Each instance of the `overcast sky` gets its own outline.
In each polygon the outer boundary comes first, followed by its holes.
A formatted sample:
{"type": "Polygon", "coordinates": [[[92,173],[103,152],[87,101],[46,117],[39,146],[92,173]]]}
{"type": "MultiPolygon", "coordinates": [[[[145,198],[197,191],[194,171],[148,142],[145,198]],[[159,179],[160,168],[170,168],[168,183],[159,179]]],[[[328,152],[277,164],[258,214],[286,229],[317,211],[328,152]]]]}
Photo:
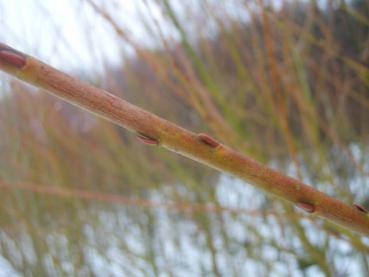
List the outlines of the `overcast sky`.
{"type": "MultiPolygon", "coordinates": [[[[90,5],[84,0],[0,0],[0,21],[1,27],[0,40],[24,52],[32,54],[54,66],[73,71],[90,71],[94,68],[99,68],[104,61],[113,64],[121,64],[121,58],[120,54],[122,50],[129,53],[130,49],[116,39],[115,34],[110,25],[93,11],[90,5]]],[[[115,20],[126,30],[130,30],[133,38],[140,43],[149,43],[152,38],[147,32],[142,22],[145,18],[149,23],[153,15],[164,31],[171,32],[160,11],[154,3],[156,1],[134,0],[113,1],[93,0],[109,11],[109,14],[113,14],[115,20]],[[145,2],[150,5],[151,12],[148,14],[145,2]]],[[[232,8],[232,3],[237,1],[206,0],[215,3],[222,3],[222,9],[230,8],[227,13],[236,13],[245,15],[245,12],[232,8]]],[[[192,6],[198,6],[201,1],[195,0],[186,0],[185,4],[192,6]]],[[[282,0],[274,0],[275,5],[279,6],[282,0]]],[[[188,26],[192,23],[188,21],[188,26]]]]}
{"type": "MultiPolygon", "coordinates": [[[[118,64],[120,50],[111,28],[104,19],[98,16],[85,1],[69,0],[58,1],[50,0],[37,1],[33,0],[0,0],[0,21],[1,27],[0,40],[18,49],[36,56],[57,67],[65,67],[71,70],[88,70],[95,65],[96,61],[107,61],[118,64]],[[80,22],[91,23],[88,25],[80,22]]],[[[141,40],[143,35],[142,29],[138,23],[138,10],[143,1],[139,0],[124,0],[118,9],[125,15],[119,18],[119,22],[128,29],[134,29],[134,36],[141,40]]]]}

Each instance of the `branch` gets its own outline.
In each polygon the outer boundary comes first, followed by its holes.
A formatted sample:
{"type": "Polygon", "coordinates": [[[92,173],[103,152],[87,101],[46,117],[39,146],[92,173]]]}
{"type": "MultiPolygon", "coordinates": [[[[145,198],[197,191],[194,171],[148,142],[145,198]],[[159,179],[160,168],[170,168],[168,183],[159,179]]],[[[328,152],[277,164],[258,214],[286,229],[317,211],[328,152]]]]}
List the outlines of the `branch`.
{"type": "Polygon", "coordinates": [[[129,130],[136,133],[139,139],[146,144],[161,146],[182,155],[218,170],[234,175],[255,186],[273,195],[290,202],[310,213],[342,226],[350,230],[369,236],[369,217],[366,210],[359,205],[350,206],[315,189],[297,180],[282,174],[252,159],[241,154],[218,142],[206,134],[195,134],[127,102],[103,90],[76,79],[34,58],[0,43],[0,69],[18,78],[43,89],[73,104],[92,112],[129,130]]]}
{"type": "Polygon", "coordinates": [[[170,202],[170,203],[154,201],[147,199],[129,197],[121,195],[109,194],[96,191],[90,191],[79,189],[71,189],[58,187],[54,186],[20,182],[9,182],[0,179],[0,188],[11,190],[20,190],[42,195],[46,195],[69,199],[69,198],[95,202],[98,201],[113,204],[118,204],[127,206],[131,206],[143,208],[162,208],[171,211],[175,210],[179,212],[188,213],[220,213],[243,214],[255,217],[260,217],[266,215],[274,216],[278,213],[274,211],[267,212],[263,211],[240,208],[235,208],[203,203],[179,202],[170,202]]]}

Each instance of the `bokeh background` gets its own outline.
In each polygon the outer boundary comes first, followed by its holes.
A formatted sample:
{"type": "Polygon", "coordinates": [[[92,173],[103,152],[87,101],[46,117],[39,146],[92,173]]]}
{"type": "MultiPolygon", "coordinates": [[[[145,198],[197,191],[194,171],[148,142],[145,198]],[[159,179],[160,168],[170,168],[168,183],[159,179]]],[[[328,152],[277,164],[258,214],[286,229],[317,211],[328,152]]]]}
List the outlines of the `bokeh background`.
{"type": "MultiPolygon", "coordinates": [[[[241,152],[350,204],[358,203],[369,208],[369,2],[365,0],[288,1],[284,0],[136,0],[63,0],[0,0],[0,40],[92,84],[103,88],[144,108],[195,132],[206,132],[241,152]]],[[[239,180],[158,148],[139,144],[133,134],[1,73],[0,98],[0,276],[369,276],[369,239],[311,217],[239,180]]]]}

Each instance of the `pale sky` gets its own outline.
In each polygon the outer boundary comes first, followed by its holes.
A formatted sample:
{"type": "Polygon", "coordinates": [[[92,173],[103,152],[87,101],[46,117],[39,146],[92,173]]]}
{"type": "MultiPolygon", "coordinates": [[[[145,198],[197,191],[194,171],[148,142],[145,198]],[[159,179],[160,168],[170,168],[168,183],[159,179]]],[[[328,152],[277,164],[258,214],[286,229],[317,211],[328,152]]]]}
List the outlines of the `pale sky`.
{"type": "MultiPolygon", "coordinates": [[[[34,0],[0,0],[0,21],[2,32],[0,32],[0,41],[39,58],[54,66],[66,68],[70,70],[85,70],[89,71],[96,65],[96,61],[101,62],[107,62],[120,65],[121,59],[119,54],[123,43],[118,43],[110,25],[93,11],[89,4],[82,0],[63,0],[59,1],[51,0],[38,1],[34,0]]],[[[139,21],[139,10],[142,10],[143,0],[125,0],[115,9],[125,15],[115,19],[127,29],[134,30],[132,36],[137,40],[145,41],[143,28],[139,21]]],[[[113,6],[110,1],[108,9],[113,6]]]]}
{"type": "MultiPolygon", "coordinates": [[[[121,51],[128,53],[133,50],[118,40],[110,25],[93,11],[90,5],[84,0],[0,0],[0,41],[41,59],[52,65],[65,70],[98,73],[104,63],[121,64],[121,51]]],[[[166,24],[159,8],[155,5],[155,1],[137,0],[108,1],[100,0],[93,0],[100,6],[104,7],[125,30],[130,30],[130,34],[138,43],[150,46],[154,42],[147,30],[147,26],[153,25],[152,17],[161,25],[165,34],[169,34],[176,40],[176,33],[166,24]],[[150,7],[150,15],[147,9],[146,2],[150,7]],[[145,28],[143,20],[146,20],[147,25],[145,28]]],[[[231,1],[207,0],[213,3],[222,3],[221,7],[227,9],[227,13],[233,13],[240,17],[240,11],[230,4],[238,1],[231,1]]],[[[202,2],[198,0],[187,0],[180,5],[174,5],[178,2],[173,1],[174,6],[179,9],[179,6],[197,6],[202,2]]],[[[274,5],[279,6],[281,0],[273,0],[274,5]]],[[[192,21],[188,21],[189,29],[192,21]]]]}

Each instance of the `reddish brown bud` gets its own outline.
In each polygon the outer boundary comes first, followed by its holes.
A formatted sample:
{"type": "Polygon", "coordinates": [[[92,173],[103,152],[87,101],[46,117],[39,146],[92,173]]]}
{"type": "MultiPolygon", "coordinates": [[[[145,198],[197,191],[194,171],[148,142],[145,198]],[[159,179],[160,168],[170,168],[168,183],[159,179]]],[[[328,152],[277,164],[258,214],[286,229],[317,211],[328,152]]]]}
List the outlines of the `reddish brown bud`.
{"type": "Polygon", "coordinates": [[[22,68],[26,63],[26,58],[22,55],[16,52],[11,49],[4,48],[0,48],[0,61],[2,61],[18,68],[22,68]]]}
{"type": "Polygon", "coordinates": [[[309,203],[299,202],[298,204],[297,202],[297,207],[298,207],[309,213],[313,213],[315,210],[315,209],[314,205],[313,205],[309,203]]]}
{"type": "Polygon", "coordinates": [[[137,137],[139,140],[141,142],[145,144],[154,145],[159,145],[159,140],[156,139],[149,136],[145,135],[141,133],[139,133],[138,132],[137,137]]]}
{"type": "Polygon", "coordinates": [[[7,49],[10,47],[0,42],[0,49],[4,49],[7,48],[7,49]]]}
{"type": "Polygon", "coordinates": [[[361,212],[366,213],[368,213],[368,210],[363,206],[359,204],[354,203],[356,204],[352,205],[358,210],[361,212]]]}
{"type": "Polygon", "coordinates": [[[213,138],[206,134],[201,133],[197,135],[200,140],[200,141],[209,146],[213,148],[216,148],[219,144],[218,142],[213,139],[213,138]]]}
{"type": "Polygon", "coordinates": [[[16,51],[16,50],[5,44],[0,42],[0,51],[3,50],[5,50],[16,51]]]}

